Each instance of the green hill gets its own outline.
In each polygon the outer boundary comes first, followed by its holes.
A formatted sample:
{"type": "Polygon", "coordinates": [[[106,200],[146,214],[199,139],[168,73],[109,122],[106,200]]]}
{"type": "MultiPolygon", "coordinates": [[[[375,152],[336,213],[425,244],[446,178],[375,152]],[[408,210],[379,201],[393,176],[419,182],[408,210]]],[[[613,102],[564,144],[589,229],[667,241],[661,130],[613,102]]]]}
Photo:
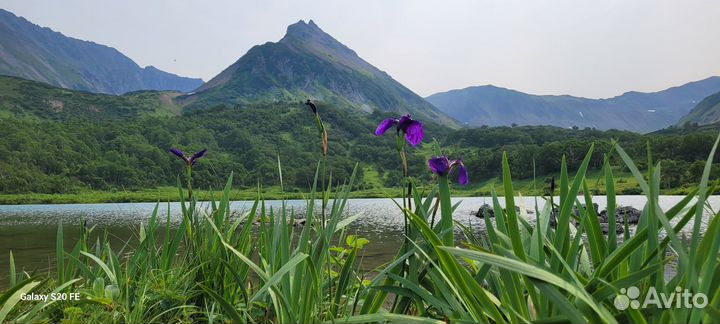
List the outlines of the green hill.
{"type": "Polygon", "coordinates": [[[180,107],[173,102],[173,98],[181,94],[179,92],[165,91],[144,91],[134,92],[119,96],[101,94],[58,88],[43,83],[21,79],[14,77],[0,76],[0,113],[21,116],[33,116],[50,119],[68,119],[77,117],[107,119],[118,118],[130,118],[145,115],[173,115],[179,113],[180,107]]]}
{"type": "MultiPolygon", "coordinates": [[[[172,146],[194,151],[206,147],[211,151],[196,172],[203,187],[218,187],[231,171],[236,171],[236,185],[255,186],[259,178],[267,185],[278,184],[276,172],[278,156],[287,168],[284,172],[286,187],[291,188],[307,188],[320,155],[313,115],[302,102],[253,103],[239,108],[220,105],[180,114],[181,107],[174,104],[172,99],[178,92],[144,91],[115,96],[56,88],[43,83],[11,77],[0,77],[0,169],[0,193],[60,193],[92,190],[141,189],[175,184],[177,174],[182,171],[182,164],[166,151],[172,146]]],[[[357,161],[363,161],[363,168],[368,168],[382,179],[397,176],[397,156],[391,136],[377,138],[372,132],[379,121],[393,115],[378,113],[358,115],[344,109],[320,103],[318,107],[330,133],[331,168],[338,181],[344,181],[357,161]]],[[[427,137],[444,137],[450,129],[425,120],[427,137]]],[[[423,172],[423,155],[411,154],[416,172],[423,172]]],[[[378,185],[376,179],[371,185],[359,181],[360,186],[378,185]]]]}
{"type": "Polygon", "coordinates": [[[699,103],[685,116],[679,121],[678,125],[682,126],[689,123],[690,124],[706,125],[718,123],[720,122],[720,91],[705,98],[699,103]]]}

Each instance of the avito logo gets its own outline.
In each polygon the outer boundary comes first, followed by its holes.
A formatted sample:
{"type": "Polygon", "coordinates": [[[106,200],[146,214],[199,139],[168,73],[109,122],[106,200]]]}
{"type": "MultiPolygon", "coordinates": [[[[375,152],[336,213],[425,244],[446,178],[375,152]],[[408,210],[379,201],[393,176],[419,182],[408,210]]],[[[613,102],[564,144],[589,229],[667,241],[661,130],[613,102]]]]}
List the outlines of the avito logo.
{"type": "Polygon", "coordinates": [[[649,288],[644,298],[640,298],[640,288],[631,285],[630,287],[621,289],[619,294],[614,298],[614,306],[620,310],[624,310],[630,307],[634,309],[645,308],[653,304],[656,308],[668,309],[666,308],[702,308],[706,307],[708,303],[708,299],[706,295],[702,293],[693,294],[690,290],[676,287],[675,291],[668,294],[662,292],[660,293],[653,287],[649,288]]]}

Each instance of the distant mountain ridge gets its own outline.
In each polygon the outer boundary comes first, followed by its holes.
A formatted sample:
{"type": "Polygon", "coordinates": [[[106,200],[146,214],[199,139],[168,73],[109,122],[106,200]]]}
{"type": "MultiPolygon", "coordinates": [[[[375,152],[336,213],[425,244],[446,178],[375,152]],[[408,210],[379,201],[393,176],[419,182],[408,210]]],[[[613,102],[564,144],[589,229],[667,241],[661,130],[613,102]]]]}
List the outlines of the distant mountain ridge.
{"type": "Polygon", "coordinates": [[[0,9],[0,75],[14,76],[47,83],[58,87],[99,93],[118,94],[140,90],[173,90],[188,92],[202,85],[202,79],[181,77],[158,69],[152,66],[142,68],[129,58],[113,48],[106,46],[65,36],[48,28],[44,28],[34,24],[5,10],[0,9]]]}
{"type": "Polygon", "coordinates": [[[473,87],[434,94],[426,98],[430,102],[444,112],[456,119],[465,121],[469,126],[496,126],[516,124],[521,125],[550,125],[564,127],[589,127],[603,130],[610,129],[621,129],[645,133],[664,128],[675,124],[701,100],[707,96],[720,90],[720,77],[716,76],[653,93],[629,92],[612,98],[602,99],[591,99],[566,95],[533,95],[514,90],[497,87],[491,85],[473,87]]]}
{"type": "Polygon", "coordinates": [[[194,92],[178,99],[183,105],[187,105],[188,109],[198,109],[218,104],[237,105],[257,101],[273,102],[286,101],[303,101],[309,98],[321,101],[337,107],[359,112],[369,113],[377,110],[411,114],[418,118],[431,119],[438,123],[454,127],[458,127],[459,123],[438,110],[438,109],[382,71],[362,59],[352,50],[323,31],[311,20],[307,24],[302,20],[289,26],[286,35],[278,42],[270,42],[252,47],[249,51],[234,63],[194,92]]]}
{"type": "Polygon", "coordinates": [[[687,123],[704,125],[720,123],[720,91],[705,98],[699,103],[685,116],[678,122],[678,126],[682,126],[687,123]]]}

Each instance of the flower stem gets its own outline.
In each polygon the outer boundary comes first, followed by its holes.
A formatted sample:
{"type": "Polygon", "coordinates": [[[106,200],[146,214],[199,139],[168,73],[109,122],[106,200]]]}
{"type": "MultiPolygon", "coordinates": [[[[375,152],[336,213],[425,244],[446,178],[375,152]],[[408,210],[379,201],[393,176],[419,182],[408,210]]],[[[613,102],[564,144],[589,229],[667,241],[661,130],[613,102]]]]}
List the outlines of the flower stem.
{"type": "Polygon", "coordinates": [[[321,169],[322,177],[322,193],[321,216],[321,228],[324,230],[326,223],[326,208],[329,200],[327,186],[326,182],[327,162],[327,157],[328,156],[324,155],[322,161],[321,169]]]}
{"type": "MultiPolygon", "coordinates": [[[[399,132],[396,137],[396,147],[401,161],[402,175],[403,173],[402,190],[401,196],[404,216],[403,218],[404,224],[404,235],[403,240],[404,242],[401,249],[401,255],[406,253],[409,247],[409,231],[408,220],[409,216],[407,212],[411,207],[411,191],[412,185],[408,175],[407,158],[404,148],[404,139],[399,132]]],[[[399,276],[406,277],[408,273],[408,266],[409,260],[407,259],[403,261],[399,276]]],[[[400,296],[396,295],[392,305],[391,309],[395,310],[400,300],[400,296]]]]}
{"type": "Polygon", "coordinates": [[[188,202],[190,202],[191,204],[192,198],[192,166],[187,166],[186,170],[187,180],[188,198],[188,202]]]}
{"type": "Polygon", "coordinates": [[[454,246],[454,238],[452,210],[449,185],[447,176],[438,176],[439,192],[440,198],[441,218],[439,223],[439,227],[443,244],[447,246],[454,246]]]}

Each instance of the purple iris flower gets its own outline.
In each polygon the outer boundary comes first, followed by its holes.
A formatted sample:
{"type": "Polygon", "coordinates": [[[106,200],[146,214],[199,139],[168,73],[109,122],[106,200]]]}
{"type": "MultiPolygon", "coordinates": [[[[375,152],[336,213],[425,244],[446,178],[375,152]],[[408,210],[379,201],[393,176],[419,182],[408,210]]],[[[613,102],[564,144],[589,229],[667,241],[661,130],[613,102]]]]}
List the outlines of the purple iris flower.
{"type": "Polygon", "coordinates": [[[432,158],[428,161],[429,166],[432,172],[440,176],[448,176],[456,167],[458,170],[458,183],[463,186],[468,184],[468,174],[467,169],[463,163],[462,159],[454,160],[449,160],[448,157],[443,155],[444,156],[440,156],[432,158]]]}
{"type": "Polygon", "coordinates": [[[207,151],[207,148],[201,150],[195,153],[190,156],[187,156],[186,153],[179,149],[175,148],[171,148],[169,151],[180,158],[181,159],[188,165],[186,166],[194,166],[198,159],[204,157],[207,151]]]}
{"type": "Polygon", "coordinates": [[[396,131],[398,135],[402,132],[405,136],[406,140],[414,147],[421,142],[424,136],[423,125],[420,121],[413,120],[410,115],[405,115],[399,118],[389,118],[382,121],[378,126],[375,132],[375,136],[381,136],[389,129],[394,126],[396,126],[396,131]]]}

